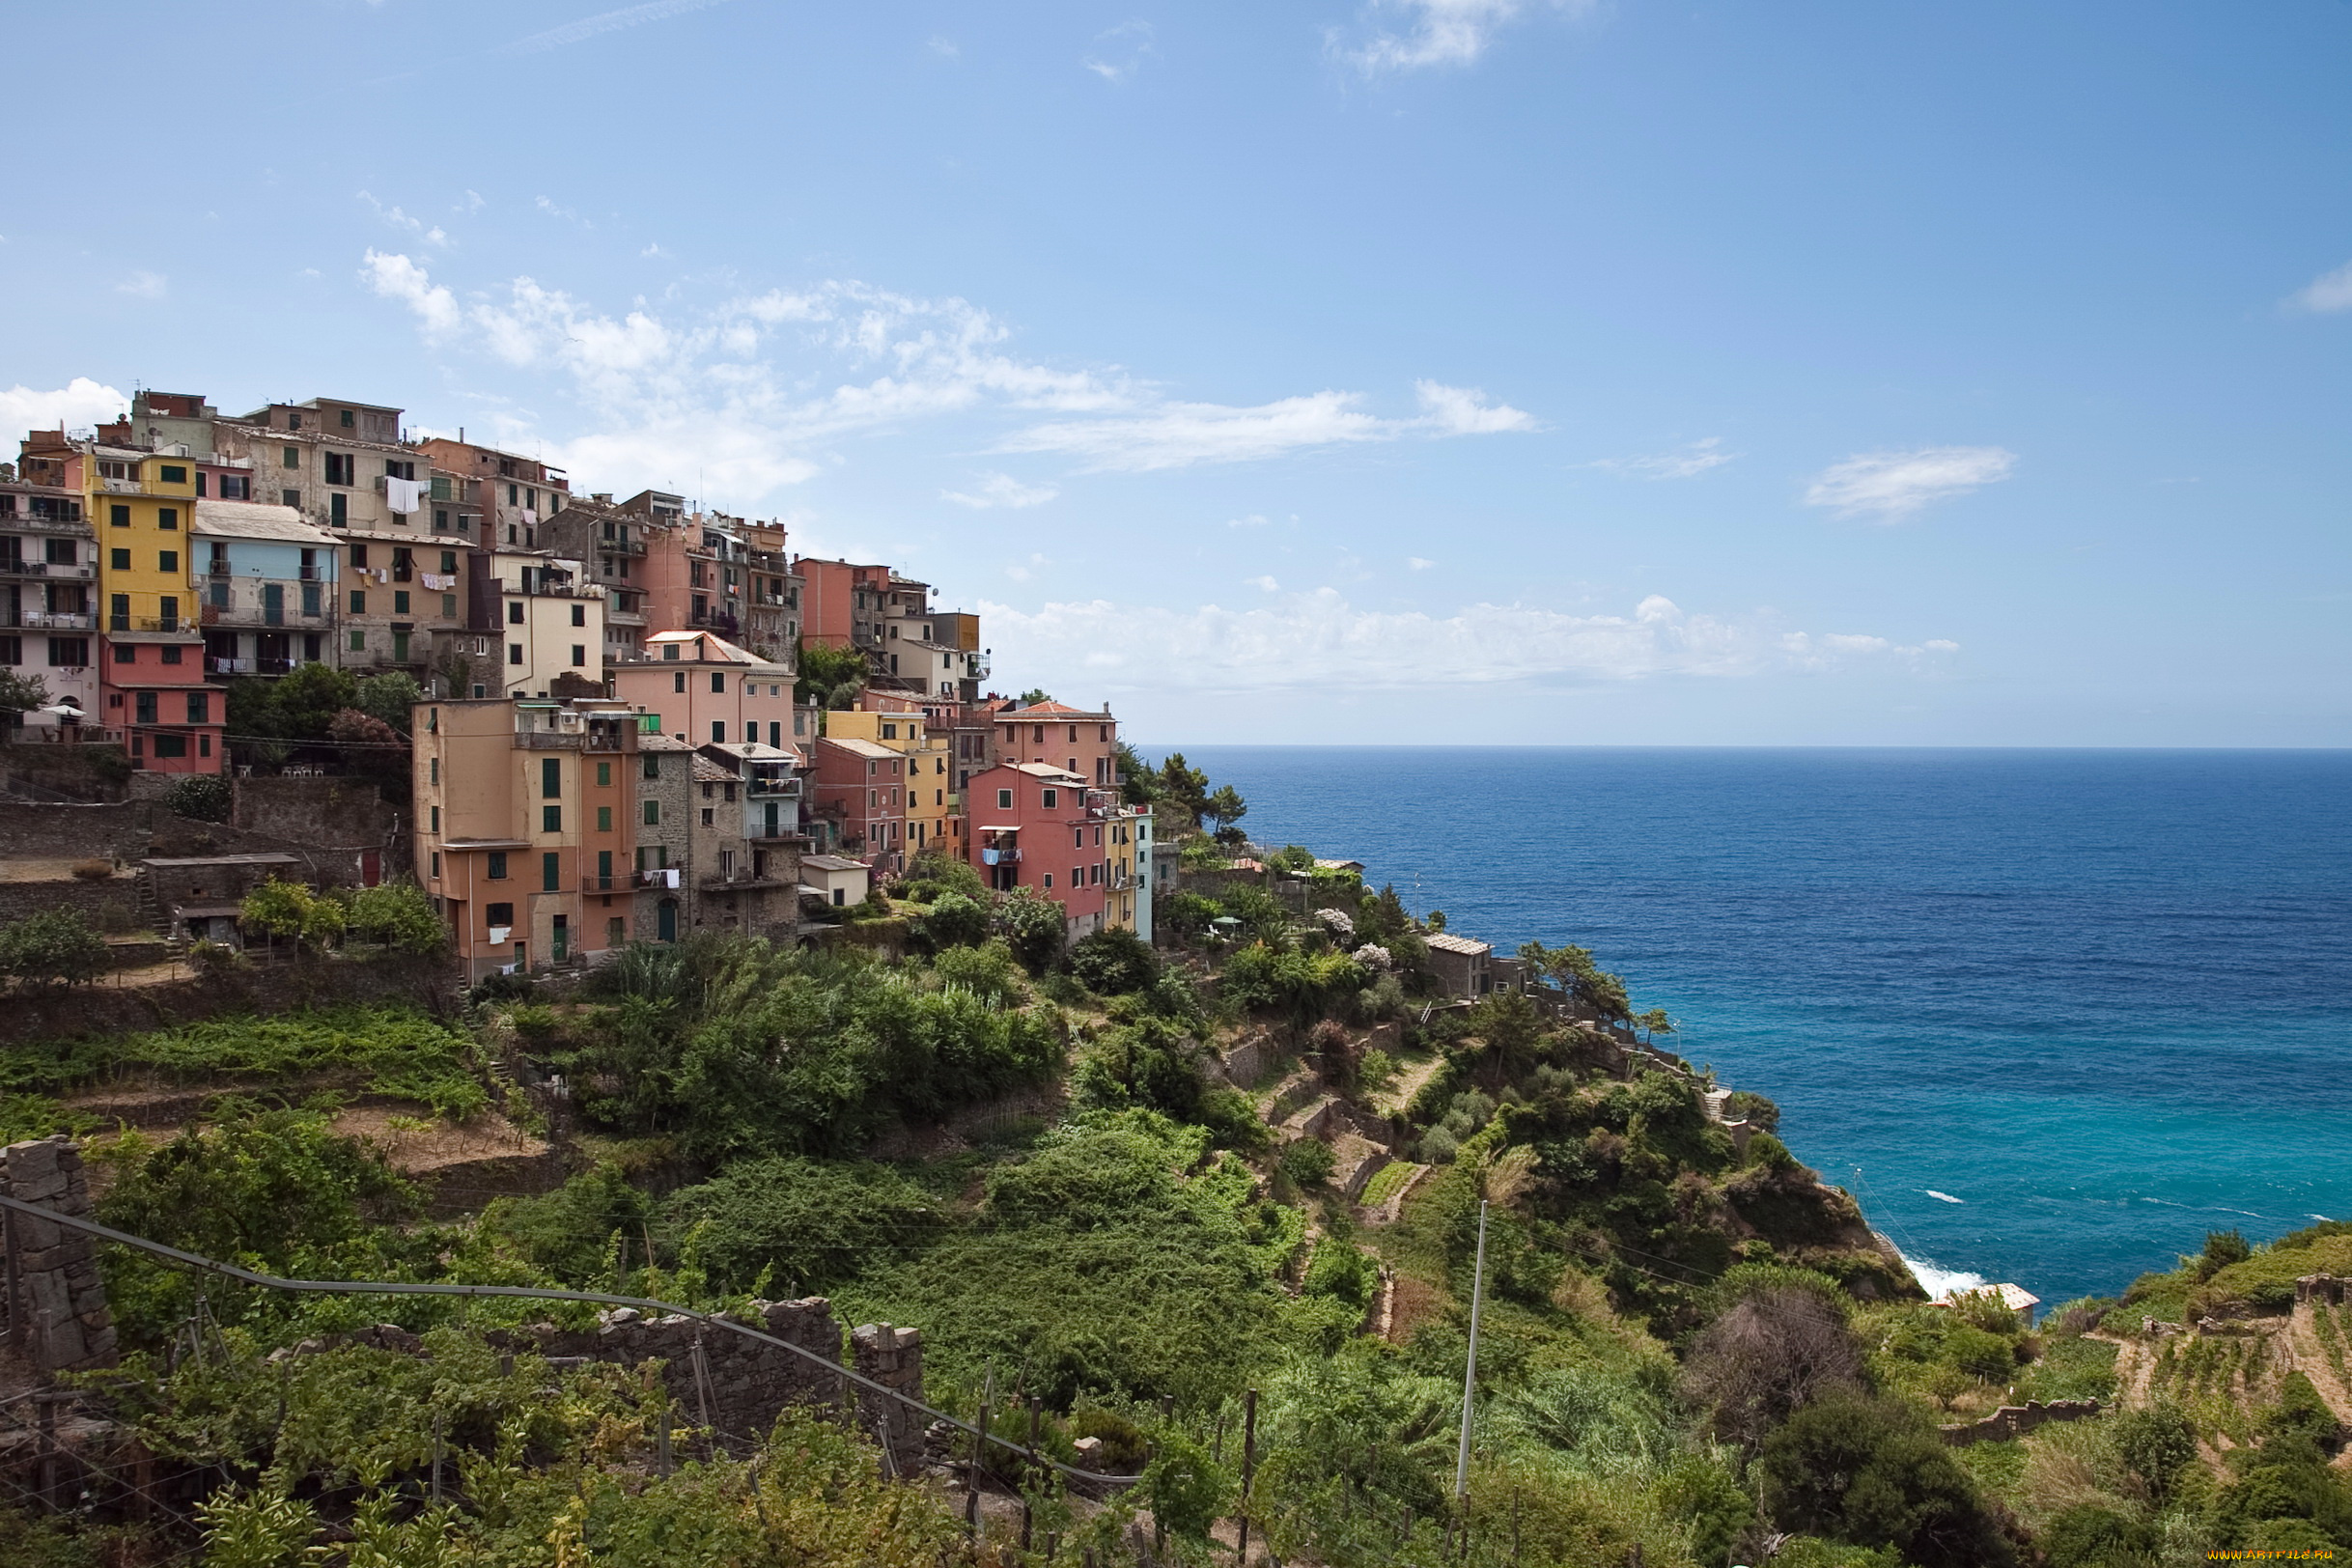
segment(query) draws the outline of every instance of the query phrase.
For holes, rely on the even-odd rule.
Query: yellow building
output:
[[[906,823],[906,848],[908,862],[929,850],[963,859],[961,801],[949,773],[949,736],[930,732],[920,707],[908,702],[903,712],[836,711],[824,713],[825,735],[829,739],[866,741],[899,753],[909,759]],[[895,709],[900,701],[885,694],[871,694]]]
[[[108,633],[184,633],[194,641],[198,605],[191,584],[191,544],[197,465],[194,460],[95,444],[81,456],[81,480],[97,543],[101,624]]]

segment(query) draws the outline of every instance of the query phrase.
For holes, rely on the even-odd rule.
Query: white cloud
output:
[[[1038,505],[1055,498],[1060,492],[1050,485],[1025,486],[1011,476],[1000,472],[988,471],[975,476],[979,481],[975,494],[942,490],[940,498],[976,509],[1023,508]]]
[[[1408,22],[1402,31],[1379,30],[1361,43],[1349,47],[1335,34],[1332,45],[1366,75],[1438,66],[1458,66],[1471,64],[1484,52],[1496,32],[1529,9],[1527,0],[1388,0],[1373,7],[1374,12],[1402,13]],[[1592,0],[1550,0],[1554,8],[1581,14],[1591,9]]]
[[[1735,460],[1738,455],[1721,451],[1721,437],[1709,437],[1671,451],[1625,459],[1608,459],[1595,461],[1589,466],[1624,475],[1652,480],[1671,480],[1692,478]]]
[[[957,58],[960,54],[960,46],[953,41],[940,34],[933,34],[927,42],[927,47],[934,53],[945,58]]]
[[[67,386],[53,390],[37,390],[19,384],[0,392],[0,431],[12,441],[27,431],[39,429],[85,429],[119,417],[126,411],[130,401],[125,393],[87,378],[74,378]]]
[[[544,52],[610,33],[723,4],[727,0],[650,0],[646,3],[596,14],[562,26],[519,39],[504,46],[499,52],[510,55]]]
[[[1270,526],[1270,519],[1262,514],[1251,514],[1228,519],[1226,526],[1230,528],[1251,528]]]
[[[387,208],[368,191],[364,189],[357,192],[358,198],[366,202],[388,223],[414,235],[431,244],[446,246],[449,242],[446,233],[436,225],[428,226],[424,221],[407,214],[398,206]]]
[[[2294,302],[2307,310],[2319,313],[2332,313],[2352,309],[2352,262],[2316,277],[2294,296]]]
[[[1418,382],[1419,413],[1392,418],[1363,409],[1358,393],[1327,391],[1252,406],[1171,401],[1115,367],[1065,369],[1011,352],[1008,325],[964,298],[914,298],[851,280],[721,298],[701,306],[648,304],[611,313],[523,275],[497,292],[461,295],[408,255],[368,250],[360,274],[373,293],[409,307],[430,342],[560,378],[591,416],[591,434],[549,441],[527,416],[492,412],[485,422],[502,441],[540,440],[581,488],[684,482],[699,462],[711,493],[741,505],[815,475],[827,445],[947,417],[1049,416],[995,440],[993,451],[1068,455],[1093,469],[1139,471],[1262,459],[1336,444],[1534,430],[1533,417],[1472,389]],[[966,505],[1032,505],[1051,495],[984,473],[981,489],[950,494]]]
[[[477,192],[469,188],[464,193],[464,201],[452,210],[468,212],[477,211],[486,205],[485,199]]]
[[[1435,567],[1438,563],[1431,559],[1414,556],[1408,557],[1406,563],[1409,569],[1415,572],[1427,571]]]
[[[1155,53],[1152,24],[1141,20],[1132,20],[1097,35],[1095,50],[1080,59],[1081,66],[1111,83],[1120,84],[1133,77],[1147,57]]]
[[[1874,513],[1887,521],[1907,517],[1933,502],[1960,495],[2008,477],[2016,462],[2015,454],[1999,447],[1954,447],[1861,454],[1823,471],[1809,486],[1805,498],[1807,505],[1831,507],[1841,517]]]
[[[405,255],[380,253],[371,248],[365,253],[360,276],[378,295],[406,303],[416,314],[429,338],[441,338],[455,331],[461,321],[461,310],[448,287],[432,285],[428,272]]]
[[[1274,593],[1279,590],[1279,582],[1270,574],[1244,579],[1246,585],[1254,587],[1266,593]]]
[[[1483,393],[1425,380],[1415,384],[1423,412],[1418,418],[1385,418],[1360,409],[1361,394],[1327,390],[1250,406],[1167,402],[1133,415],[1104,419],[1053,422],[1034,426],[1008,438],[998,449],[1007,452],[1053,452],[1079,458],[1093,470],[1148,471],[1203,463],[1256,461],[1324,446],[1396,439],[1412,434],[1440,436],[1532,430],[1536,421],[1521,409],[1487,403]]]
[[[1011,564],[1005,568],[1005,574],[1017,581],[1026,581],[1031,579],[1036,569],[1048,565],[1048,558],[1042,554],[1032,554],[1026,562]]]
[[[1000,668],[1020,668],[1047,682],[1078,674],[1124,687],[1242,692],[1282,688],[1400,690],[1518,684],[1552,686],[1677,678],[1741,678],[1861,668],[1935,669],[1958,650],[1946,639],[1907,646],[1878,636],[1788,631],[1764,617],[1727,618],[1683,612],[1662,596],[1650,596],[1629,615],[1578,615],[1520,604],[1474,603],[1449,615],[1360,609],[1326,587],[1242,610],[1211,604],[1186,611],[1096,601],[1048,603],[1032,611],[983,602]],[[1249,585],[1273,592],[1262,577]]]
[[[144,299],[160,299],[167,294],[168,281],[165,275],[147,270],[136,270],[126,279],[116,286],[117,293]]]

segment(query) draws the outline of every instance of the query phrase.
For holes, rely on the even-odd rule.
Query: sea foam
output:
[[[1904,1256],[1903,1260],[1922,1289],[1926,1291],[1931,1300],[1940,1300],[1952,1293],[1973,1291],[1984,1287],[1988,1282],[1985,1276],[1977,1273],[1945,1270],[1930,1262]]]

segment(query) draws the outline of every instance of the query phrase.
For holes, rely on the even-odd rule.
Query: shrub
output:
[[[114,866],[108,860],[93,858],[76,861],[71,868],[71,875],[78,880],[92,882],[111,881],[115,874]]]
[[[1362,1309],[1369,1306],[1380,1282],[1377,1263],[1351,1244],[1328,1235],[1318,1242],[1301,1287],[1308,1295],[1335,1298]]]
[[[1970,1376],[1983,1382],[2005,1383],[2015,1364],[2009,1342],[1970,1323],[1956,1324],[1946,1339],[1946,1359]]]
[[[1067,1423],[1067,1430],[1073,1439],[1096,1438],[1102,1441],[1103,1467],[1109,1471],[1133,1472],[1140,1469],[1152,1452],[1151,1440],[1142,1428],[1117,1412],[1096,1408],[1076,1412]]]
[[[1796,1413],[1825,1399],[1862,1389],[1864,1366],[1862,1350],[1821,1292],[1797,1283],[1761,1285],[1727,1309],[1701,1332],[1686,1359],[1682,1381],[1685,1397],[1708,1413],[1714,1431],[1722,1440],[1751,1447]]]
[[[104,941],[75,910],[53,910],[35,913],[0,928],[0,973],[27,986],[69,985],[90,982],[105,971],[109,955]]]
[[[225,774],[187,774],[177,780],[166,797],[166,806],[176,815],[189,820],[219,824],[226,824],[232,816],[234,786],[232,779]]]
[[[1301,1188],[1313,1188],[1328,1181],[1335,1168],[1335,1156],[1330,1144],[1316,1138],[1306,1137],[1294,1140],[1284,1147],[1277,1161],[1284,1175]]]
[[[1779,1111],[1777,1104],[1761,1094],[1746,1090],[1734,1090],[1724,1105],[1724,1116],[1730,1120],[1746,1119],[1757,1132],[1776,1134],[1779,1122]]]
[[[997,938],[977,946],[952,948],[938,954],[933,970],[943,984],[967,989],[993,1008],[1015,1004],[1021,999],[1022,988],[1020,972],[1007,942]]]
[[[960,892],[947,892],[938,897],[918,927],[920,935],[934,951],[976,945],[988,939],[990,920],[988,912],[981,903]]]
[[[922,1190],[885,1167],[821,1163],[794,1157],[739,1162],[710,1182],[672,1194],[669,1215],[682,1227],[702,1224],[698,1252],[715,1286],[725,1290],[798,1295],[830,1289],[916,1249],[938,1219],[937,1207]]]
[[[1147,990],[1159,976],[1160,964],[1156,954],[1132,929],[1109,929],[1091,934],[1072,947],[1068,961],[1072,973],[1090,990],[1105,996],[1134,994]]]
[[[996,909],[996,924],[1011,951],[1031,975],[1043,975],[1056,965],[1062,954],[1067,935],[1067,918],[1061,906],[1026,888],[1005,896]]]
[[[1899,1406],[1840,1391],[1801,1409],[1764,1442],[1757,1469],[1778,1526],[1866,1547],[1893,1547],[1917,1568],[1998,1568],[2015,1561],[2015,1554],[1979,1501],[1968,1477],[1922,1415]]]

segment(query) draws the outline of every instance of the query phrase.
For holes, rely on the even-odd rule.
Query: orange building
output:
[[[447,924],[468,979],[601,957],[631,939],[635,823],[638,813],[639,717],[620,702],[599,699],[443,699],[417,704],[412,713],[417,865],[422,882]]]

